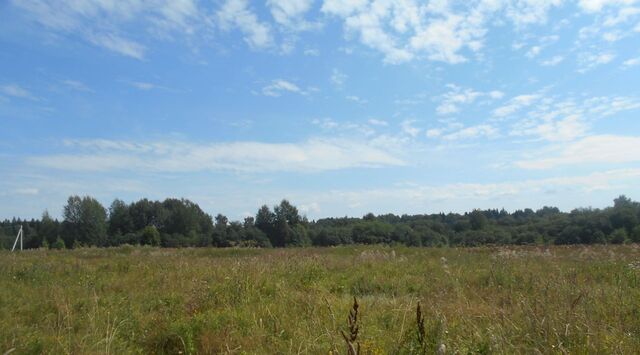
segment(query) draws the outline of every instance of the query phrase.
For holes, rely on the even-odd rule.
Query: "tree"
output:
[[[142,245],[147,245],[156,246],[160,245],[160,234],[156,227],[152,225],[148,226],[143,229],[140,237],[140,241]]]
[[[270,242],[274,246],[278,246],[274,243],[275,237],[274,238],[275,222],[275,215],[271,211],[267,205],[263,205],[258,211],[256,215],[255,222],[255,226],[264,233],[265,233]]]
[[[627,231],[623,228],[619,228],[614,231],[610,236],[610,242],[614,244],[622,244],[626,242],[627,242],[628,238]]]
[[[486,217],[483,213],[483,212],[477,209],[472,211],[469,217],[469,221],[472,229],[475,230],[481,230],[485,228],[488,222],[488,221]]]
[[[64,208],[64,217],[66,244],[70,244],[76,240],[85,245],[105,246],[106,242],[107,230],[107,225],[106,221],[107,215],[105,208],[94,198],[87,196],[81,198],[78,196],[71,196],[68,200],[67,204]]]
[[[51,249],[55,249],[60,250],[65,249],[65,243],[63,239],[59,237],[57,237],[56,241],[51,245]]]
[[[45,241],[50,245],[54,243],[59,235],[58,228],[58,222],[53,220],[50,216],[46,209],[43,213],[40,225],[38,229],[38,233],[42,238],[43,245]]]
[[[291,226],[297,225],[297,224],[302,222],[302,219],[296,207],[289,203],[289,200],[283,199],[279,205],[274,207],[274,213],[277,220],[283,220],[287,222]]]
[[[132,219],[130,214],[129,207],[125,202],[119,199],[115,199],[109,208],[108,234],[112,236],[123,235],[129,233],[134,232],[134,228]]]
[[[633,230],[631,234],[631,241],[635,243],[640,243],[640,225],[637,225]]]

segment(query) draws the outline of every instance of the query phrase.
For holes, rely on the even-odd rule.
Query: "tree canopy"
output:
[[[116,198],[106,210],[93,196],[70,196],[64,208],[62,221],[54,220],[46,210],[39,220],[23,220],[15,218],[0,222],[0,248],[10,248],[21,224],[25,237],[25,248],[91,246],[115,246],[125,244],[135,244],[168,247],[274,247],[331,246],[347,244],[402,244],[412,246],[464,246],[518,244],[565,244],[640,243],[640,204],[624,196],[614,199],[613,206],[602,209],[580,208],[563,213],[557,208],[547,206],[537,210],[527,209],[510,212],[495,209],[483,210],[475,209],[468,213],[401,215],[388,214],[376,215],[369,213],[361,217],[324,218],[310,222],[289,200],[283,200],[272,208],[266,205],[261,206],[254,216],[248,216],[242,221],[230,221],[225,215],[217,214],[214,219],[191,200],[170,198],[160,201],[144,199],[128,203]]]

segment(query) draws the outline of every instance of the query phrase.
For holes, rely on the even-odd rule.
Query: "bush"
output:
[[[160,245],[160,234],[156,227],[154,226],[148,226],[143,229],[141,233],[140,240],[142,245],[149,245],[156,246]]]
[[[631,237],[631,241],[635,243],[640,243],[640,225],[638,225],[632,230]]]
[[[627,242],[628,238],[627,231],[623,228],[619,228],[614,231],[610,236],[610,242],[614,244],[622,244],[626,242]]]
[[[58,236],[55,242],[51,245],[51,249],[56,249],[61,250],[66,248],[65,243],[63,240],[63,239]]]

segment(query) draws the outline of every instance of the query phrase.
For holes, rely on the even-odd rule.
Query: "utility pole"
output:
[[[23,228],[21,224],[17,236],[15,240],[12,249],[12,253],[15,249],[19,238],[20,241],[20,250],[23,250]]]

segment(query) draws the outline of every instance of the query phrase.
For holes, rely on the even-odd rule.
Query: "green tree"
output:
[[[618,229],[617,229],[611,234],[609,239],[612,244],[622,244],[628,241],[628,234],[624,228],[620,228]]]
[[[122,235],[133,232],[134,230],[133,222],[130,214],[129,207],[125,202],[119,199],[115,199],[110,206],[109,209],[108,234],[111,236]]]
[[[66,244],[71,244],[75,240],[85,245],[90,245],[103,246],[106,244],[107,228],[107,214],[105,208],[94,198],[87,196],[81,198],[78,196],[70,196],[64,210],[65,237],[67,240]]]
[[[635,243],[640,243],[640,225],[637,225],[633,230],[631,234],[631,241]]]
[[[147,245],[156,246],[160,245],[160,241],[161,241],[159,232],[155,226],[151,225],[144,228],[141,233],[140,237],[140,241],[142,245]]]
[[[51,249],[55,249],[60,250],[65,249],[65,243],[63,239],[59,237],[57,237],[57,238],[53,244],[51,245]]]
[[[40,225],[38,229],[38,233],[42,238],[43,245],[45,241],[50,245],[54,243],[59,235],[58,228],[58,222],[53,220],[50,216],[46,209],[43,213]]]
[[[487,218],[483,213],[481,210],[476,209],[471,212],[469,216],[469,220],[471,227],[471,229],[476,230],[481,230],[485,228],[487,226],[488,222]]]

